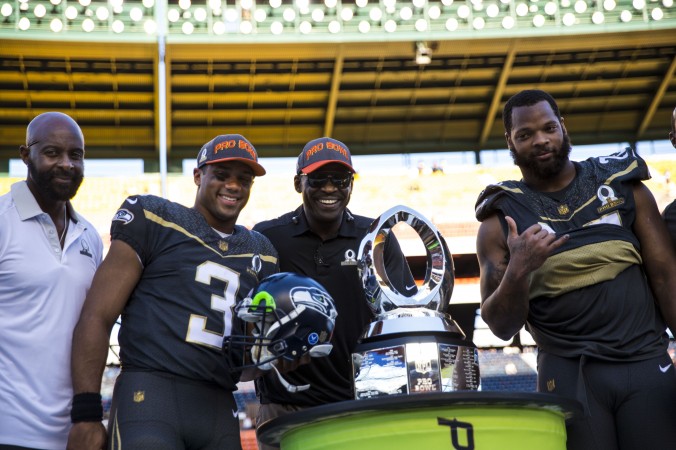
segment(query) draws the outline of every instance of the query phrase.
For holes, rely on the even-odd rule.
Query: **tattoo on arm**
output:
[[[487,275],[487,286],[489,291],[488,295],[491,295],[497,288],[500,284],[505,274],[507,265],[509,261],[509,254],[510,253],[506,252],[502,260],[499,264],[488,264],[486,268],[487,270],[486,277]]]

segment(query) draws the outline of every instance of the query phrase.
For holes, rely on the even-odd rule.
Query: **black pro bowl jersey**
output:
[[[661,353],[664,349],[665,325],[657,309],[643,271],[640,244],[633,231],[636,211],[633,193],[634,183],[650,178],[646,164],[631,148],[611,155],[574,163],[577,173],[575,178],[563,191],[547,193],[532,190],[522,181],[507,181],[488,186],[479,196],[476,206],[477,219],[482,221],[496,212],[514,219],[520,234],[536,223],[559,236],[569,233],[570,239],[555,251],[540,268],[531,274],[528,326],[537,344],[543,349],[562,356],[575,356],[585,354],[610,360],[641,360]]]
[[[215,383],[233,391],[239,375],[231,373],[221,352],[223,337],[231,334],[232,326],[241,327],[240,321],[233,319],[233,305],[248,295],[264,277],[277,272],[277,253],[268,239],[241,226],[236,226],[232,235],[223,238],[211,228],[198,211],[155,196],[145,195],[128,197],[114,216],[111,227],[111,238],[122,240],[135,250],[143,267],[143,273],[123,311],[119,336],[122,370],[146,370],[167,372],[191,379]]]

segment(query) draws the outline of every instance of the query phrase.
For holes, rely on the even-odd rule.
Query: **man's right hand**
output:
[[[527,276],[532,272],[536,270],[543,265],[546,260],[554,251],[565,243],[569,238],[568,234],[558,237],[544,228],[539,224],[535,224],[526,229],[522,234],[518,234],[516,222],[510,217],[506,215],[505,220],[508,226],[509,231],[507,239],[507,243],[510,254],[510,262],[520,269],[516,272],[523,276]]]
[[[106,448],[107,434],[105,428],[101,422],[78,422],[73,425],[69,434],[67,450],[102,450]]]

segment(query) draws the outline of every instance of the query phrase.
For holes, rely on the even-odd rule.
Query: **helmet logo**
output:
[[[318,343],[319,338],[317,333],[313,332],[308,335],[308,342],[310,345],[314,345]]]
[[[337,314],[328,294],[324,291],[314,287],[293,287],[290,292],[290,297],[295,305],[302,305],[318,311],[329,317],[334,318]]]

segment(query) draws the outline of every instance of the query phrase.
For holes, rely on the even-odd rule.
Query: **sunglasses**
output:
[[[354,176],[348,172],[319,172],[321,173],[301,174],[307,178],[308,184],[311,188],[322,188],[330,181],[333,186],[339,189],[344,189],[349,187]]]

